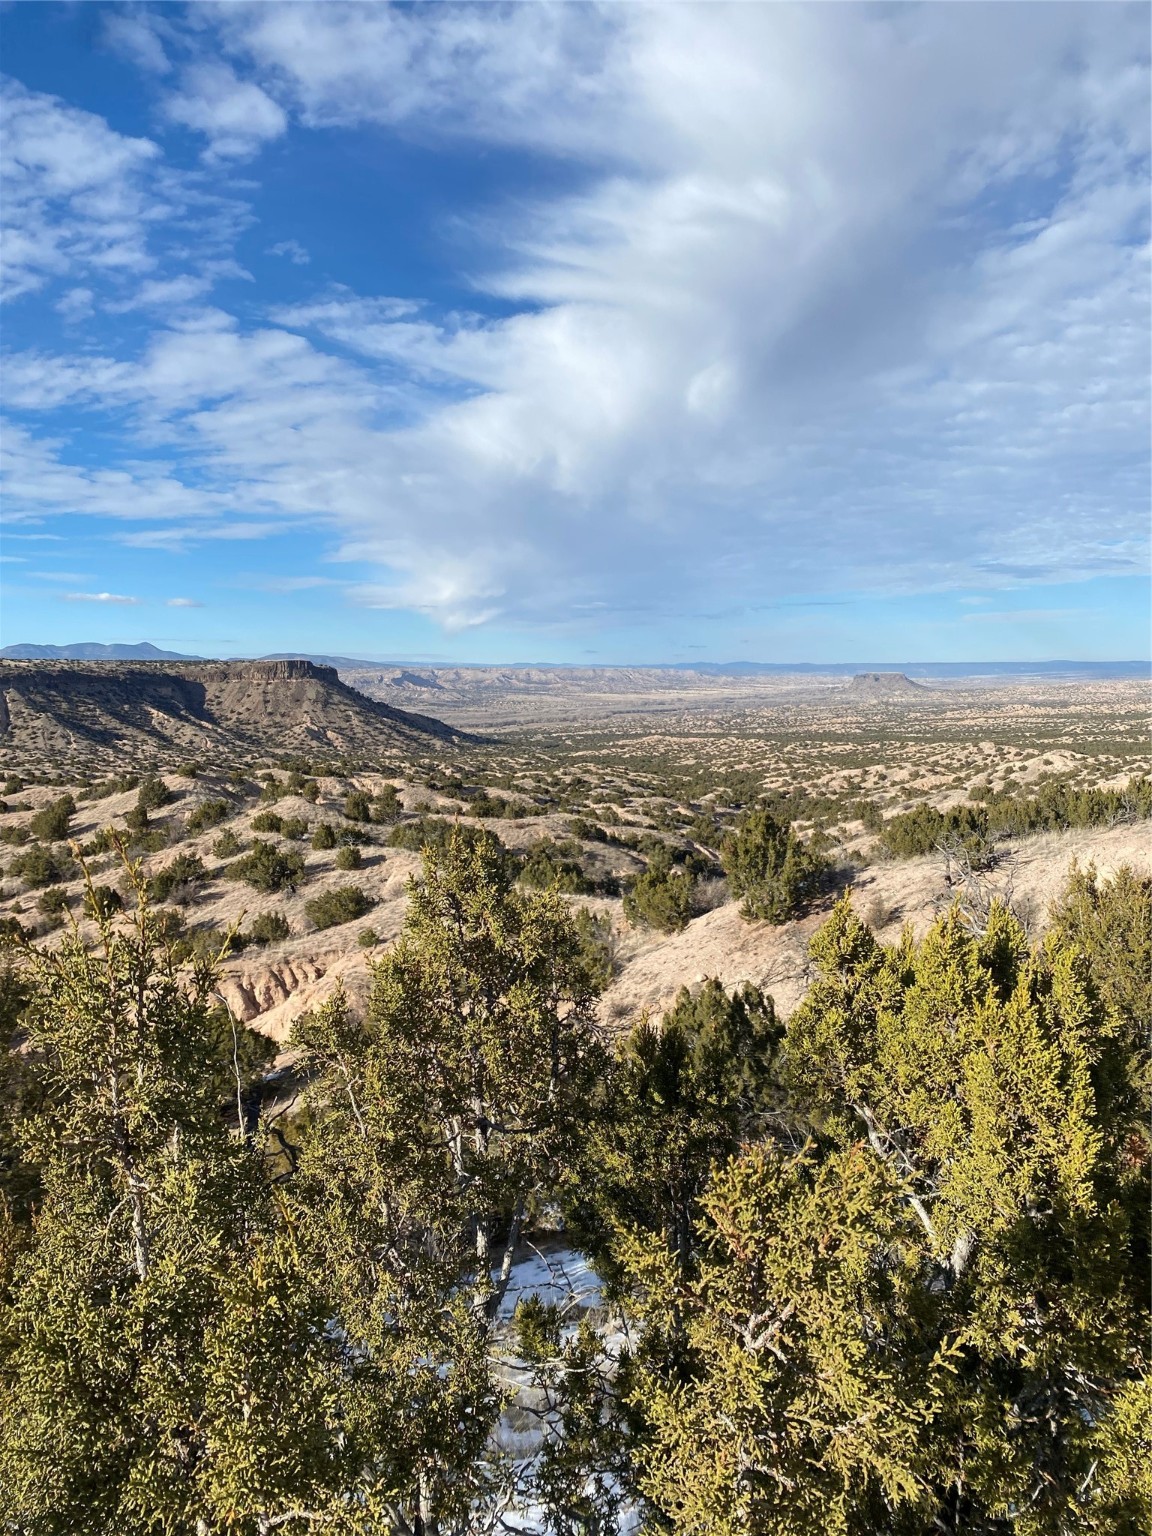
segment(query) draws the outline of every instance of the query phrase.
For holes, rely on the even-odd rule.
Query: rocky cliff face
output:
[[[316,664],[304,659],[277,659],[269,660],[167,664],[155,667],[157,671],[172,675],[181,675],[205,683],[256,683],[293,681],[311,679],[331,684],[339,684],[339,676],[335,668]]]
[[[370,754],[388,759],[458,735],[438,720],[393,708],[344,684],[334,669],[300,659],[225,663],[129,663],[0,661],[0,757],[6,765],[41,766],[80,761],[96,766],[153,761],[176,753],[241,766],[254,755],[328,750],[342,754]]]

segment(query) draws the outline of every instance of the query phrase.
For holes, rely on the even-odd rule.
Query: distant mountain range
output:
[[[858,661],[836,663],[735,661],[726,663],[688,662],[641,664],[631,670],[671,670],[726,677],[741,677],[769,674],[854,675],[865,672],[902,673],[909,678],[926,677],[936,678],[990,676],[1057,676],[1106,679],[1149,676],[1151,665],[1148,661],[1125,660],[1104,662],[1052,660],[1040,661],[944,662],[878,662]],[[199,656],[163,650],[147,642],[130,645],[84,642],[64,646],[17,644],[0,648],[0,658],[41,660],[190,661],[206,659]],[[399,665],[362,658],[290,651],[248,659],[265,661],[299,659],[341,670],[387,669]],[[539,670],[564,670],[570,664],[525,662],[505,664],[511,668],[530,667]],[[466,662],[453,665],[468,668]],[[421,670],[435,672],[435,666]],[[618,670],[611,667],[596,670]]]
[[[1148,677],[1152,668],[1152,662],[1135,660],[1103,661],[1057,660],[1040,661],[890,662],[858,661],[837,663],[681,662],[669,664],[670,669],[725,676],[751,676],[759,674],[799,674],[854,675],[866,673],[902,674],[907,677],[1054,676],[1101,678]]]
[[[11,645],[0,649],[0,658],[40,660],[108,660],[113,661],[134,660],[179,661],[204,659],[198,657],[161,649],[146,641],[133,645],[84,642],[64,646],[42,645],[26,643]]]

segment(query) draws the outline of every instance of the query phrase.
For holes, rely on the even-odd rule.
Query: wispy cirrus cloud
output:
[[[125,534],[137,546],[179,550],[196,538],[307,526],[370,574],[346,589],[353,603],[417,609],[447,624],[585,622],[589,615],[717,614],[846,589],[879,592],[1025,584],[1141,570],[1147,553],[1147,42],[1141,10],[1123,7],[391,7],[335,4],[229,5],[121,39],[158,84],[160,120],[205,136],[218,165],[296,133],[408,134],[443,152],[498,143],[578,169],[561,187],[541,178],[471,224],[473,301],[456,306],[332,287],[232,315],[190,305],[133,345],[26,354],[8,363],[9,402],[27,416],[115,419],[124,449],[116,471],[93,468],[66,438],[18,438],[17,515],[63,508],[151,525]],[[269,247],[296,264],[295,240]],[[190,281],[169,271],[140,283]]]
[[[141,604],[141,599],[137,597],[107,592],[90,593],[78,592],[60,594],[60,600],[71,603],[86,603],[134,606]]]
[[[274,244],[268,247],[268,254],[286,258],[296,265],[308,265],[311,261],[311,255],[300,242],[294,239],[288,239]]]

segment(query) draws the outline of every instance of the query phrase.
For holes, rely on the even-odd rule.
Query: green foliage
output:
[[[610,984],[617,972],[617,945],[611,916],[607,914],[596,914],[589,909],[581,907],[571,913],[580,948],[581,963],[595,993],[603,991]]]
[[[244,846],[232,828],[226,828],[213,842],[211,849],[214,856],[220,858],[232,858],[241,853]]]
[[[497,835],[487,829],[471,827],[433,816],[423,816],[396,825],[387,837],[388,845],[420,852],[425,850],[444,851],[458,838],[470,846],[483,847],[504,854],[506,850]]]
[[[893,856],[904,857],[926,854],[945,843],[956,842],[979,853],[997,837],[1017,837],[1043,831],[1118,824],[1152,817],[1152,782],[1145,777],[1134,778],[1122,789],[1076,789],[1060,781],[1044,782],[1033,796],[989,792],[981,795],[982,805],[959,805],[942,812],[924,804],[885,822],[881,839],[883,848]]]
[[[222,798],[206,799],[193,808],[186,821],[186,830],[189,835],[196,835],[223,822],[231,813],[231,807],[228,801]]]
[[[259,914],[252,919],[244,936],[247,942],[259,944],[275,943],[288,937],[291,931],[287,920],[280,912],[268,912]]]
[[[884,824],[881,836],[881,847],[893,857],[910,857],[925,854],[947,846],[958,847],[973,861],[973,867],[987,867],[992,857],[987,811],[983,808],[961,805],[942,813],[926,803],[914,807],[911,811],[889,818]]]
[[[231,878],[242,880],[260,891],[269,892],[295,888],[304,878],[304,858],[296,849],[282,849],[271,843],[256,838],[250,851],[229,866],[227,872]]]
[[[305,903],[305,914],[314,927],[321,930],[352,921],[365,915],[374,905],[373,901],[359,886],[350,885],[330,888]]]
[[[578,859],[564,857],[561,848],[548,837],[539,840],[528,849],[519,872],[519,878],[524,884],[542,889],[553,889],[572,894],[587,894],[595,889],[594,884],[585,874]]]
[[[69,904],[68,894],[63,888],[57,886],[44,889],[37,902],[37,910],[46,916],[57,916],[68,910]]]
[[[554,1181],[558,1164],[571,1154],[601,1059],[593,1022],[594,1001],[572,920],[556,894],[519,892],[496,841],[455,834],[443,851],[425,853],[423,883],[413,886],[402,935],[375,970],[368,1017],[356,1021],[339,998],[297,1027],[295,1041],[315,1085],[308,1094],[315,1126],[302,1154],[296,1191],[301,1235],[316,1274],[324,1277],[354,1355],[366,1368],[347,1399],[365,1429],[401,1422],[413,1453],[391,1496],[408,1527],[462,1532],[479,1528],[501,1484],[487,1449],[501,1400],[491,1348],[494,1321],[525,1211]]]
[[[568,830],[571,836],[581,840],[590,841],[607,842],[607,835],[599,825],[585,817],[574,817],[568,823]]]
[[[802,915],[821,886],[828,868],[825,859],[804,844],[791,827],[778,821],[768,809],[762,807],[746,812],[739,820],[734,832],[724,839],[720,855],[733,894],[743,900],[742,914],[745,918],[777,924]]]
[[[277,812],[269,810],[259,812],[253,816],[251,823],[252,831],[280,834],[283,826],[283,819]]]
[[[623,906],[625,915],[630,922],[645,925],[666,933],[683,930],[692,915],[694,880],[690,871],[674,867],[671,856],[664,844],[658,844],[650,858],[647,867],[625,894]]]
[[[1152,879],[1075,870],[1039,945],[1000,907],[974,935],[958,909],[885,949],[843,901],[811,942],[812,984],[784,1028],[764,994],[707,982],[609,1048],[595,1011],[612,969],[610,920],[572,911],[558,890],[526,888],[498,839],[459,827],[425,855],[399,938],[374,964],[367,1012],[356,1016],[339,993],[295,1029],[303,1107],[261,1118],[260,1102],[276,1048],[221,1007],[211,963],[229,938],[141,904],[125,917],[116,891],[91,886],[87,910],[102,920],[36,951],[20,935],[1,963],[0,1145],[0,1530],[22,1536],[260,1536],[261,1532],[463,1536],[494,1527],[512,1499],[563,1536],[615,1536],[623,1523],[684,1536],[921,1536],[1138,1536],[1152,1513],[1148,1450],[1149,1017],[1152,1012]],[[526,1225],[558,1210],[605,1284],[594,1310],[529,1297],[507,1324],[506,1289]],[[513,1350],[535,1439],[531,1454],[509,1463],[497,1450]],[[288,930],[279,912],[256,917],[241,942],[273,942]]]
[[[348,794],[344,802],[343,813],[346,819],[357,822],[369,822],[372,818],[372,804],[370,796],[364,791],[354,790]]]
[[[329,1410],[339,1351],[326,1329],[327,1312],[294,1264],[293,1247],[282,1238],[255,1144],[226,1128],[218,1110],[236,1063],[250,1064],[244,1043],[206,1000],[207,973],[185,988],[148,917],[104,938],[95,953],[68,936],[56,951],[27,956],[28,999],[21,1013],[39,1102],[20,1122],[21,1154],[34,1164],[39,1187],[37,1223],[18,1249],[0,1323],[3,1381],[0,1421],[0,1528],[11,1531],[142,1536],[155,1532],[271,1530],[303,1502],[321,1499],[340,1446]]]
[[[1116,1063],[1131,1075],[1129,1086],[1137,1106],[1152,1104],[1152,957],[1152,878],[1138,876],[1127,866],[1121,868],[1110,881],[1102,884],[1093,865],[1085,869],[1074,866],[1064,892],[1053,908],[1050,943],[1064,943],[1075,948],[1086,958],[1094,986],[1109,1027],[1122,1043]],[[1118,1097],[1126,1090],[1116,1081],[1109,1090]]]
[[[627,1256],[643,1239],[656,1238],[687,1276],[696,1263],[700,1202],[715,1168],[763,1129],[767,1112],[782,1099],[776,1080],[776,1058],[782,1034],[771,1000],[749,984],[729,994],[717,980],[707,980],[695,995],[685,987],[658,1027],[645,1016],[628,1037],[607,1080],[604,1098],[589,1131],[587,1166],[578,1172],[569,1195],[570,1212],[605,1276],[623,1284],[628,1268]]]
[[[130,846],[139,853],[157,852],[167,846],[169,840],[167,830],[162,826],[154,826],[148,821],[146,812],[134,808],[126,815],[126,824],[130,833]]]
[[[700,1272],[685,1286],[657,1245],[639,1246],[631,1268],[645,1283],[643,1314],[654,1339],[683,1328],[685,1349],[642,1353],[628,1390],[644,1425],[639,1484],[673,1530],[735,1533],[1001,1531],[1006,1510],[1023,1536],[1057,1536],[1065,1531],[1136,1532],[1149,1520],[1148,1483],[1131,1471],[1139,1460],[1136,1404],[1146,1367],[1148,1230],[1146,1104],[1137,1102],[1133,1036],[1122,1027],[1136,984],[1118,956],[1110,1006],[1091,978],[1092,934],[1146,932],[1152,897],[1131,880],[1110,900],[1087,879],[1073,889],[1063,922],[1036,951],[1009,913],[996,907],[979,938],[951,911],[922,940],[883,950],[844,901],[811,943],[818,976],[787,1026],[782,1070],[792,1134],[756,1145],[719,1172],[704,1199]]]
[[[367,949],[375,947],[380,941],[380,937],[377,931],[369,926],[359,931],[357,938],[357,944],[363,949]]]
[[[311,845],[314,850],[323,850],[330,849],[336,846],[336,834],[331,824],[322,820],[314,828],[311,840]]]
[[[46,842],[58,842],[68,838],[70,821],[76,810],[76,804],[71,794],[65,794],[44,807],[33,816],[28,824],[30,832],[33,836]]]
[[[371,820],[380,823],[392,823],[404,812],[402,802],[394,785],[387,782],[378,790],[371,803]]]
[[[345,845],[338,850],[335,860],[335,867],[340,870],[345,871],[360,869],[363,865],[363,858],[361,849],[355,845]]]
[[[186,901],[194,898],[194,888],[207,880],[207,871],[198,855],[183,852],[177,854],[168,865],[151,876],[148,883],[149,896],[153,902]]]
[[[160,777],[151,774],[140,782],[137,798],[137,809],[146,813],[162,808],[172,802],[174,796]]]
[[[850,808],[850,814],[861,821],[866,830],[873,833],[880,832],[884,826],[884,818],[881,810],[874,800],[865,798],[854,802]]]
[[[469,799],[466,808],[467,814],[481,818],[520,818],[524,813],[524,807],[521,803],[508,800],[506,797],[483,792]]]
[[[302,840],[307,836],[309,829],[309,824],[306,819],[299,817],[288,817],[283,820],[280,830],[282,836],[289,840],[296,841]]]
[[[99,922],[105,922],[123,909],[123,899],[119,891],[110,885],[102,884],[92,884],[85,890],[84,907],[86,915]]]
[[[58,883],[72,872],[72,860],[60,849],[34,844],[15,856],[9,865],[9,872],[22,879],[27,888],[34,889]]]
[[[686,830],[691,839],[704,847],[718,852],[724,837],[724,827],[717,817],[710,813],[700,813],[689,822]]]
[[[86,797],[91,800],[100,800],[111,796],[128,792],[138,787],[139,783],[139,775],[132,773],[114,776],[106,780],[92,786]]]

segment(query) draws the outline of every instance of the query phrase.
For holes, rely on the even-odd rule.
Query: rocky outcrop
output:
[[[220,977],[219,990],[235,1017],[247,1024],[324,978],[330,961],[299,956],[274,961],[262,966],[252,966],[226,972]]]
[[[318,1008],[340,988],[354,1009],[361,1010],[366,1002],[370,978],[363,952],[355,943],[346,949],[314,955],[270,956],[263,965],[255,961],[226,970],[219,980],[219,991],[236,1017],[283,1046],[288,1040],[294,1023],[304,1014]]]
[[[412,750],[424,751],[432,740],[451,741],[461,734],[437,719],[403,710],[365,695],[341,680],[336,670],[303,659],[233,662],[154,662],[0,661],[0,745],[8,762],[80,758],[119,767],[178,754],[236,767],[262,756],[330,749],[344,755],[395,761]]]

